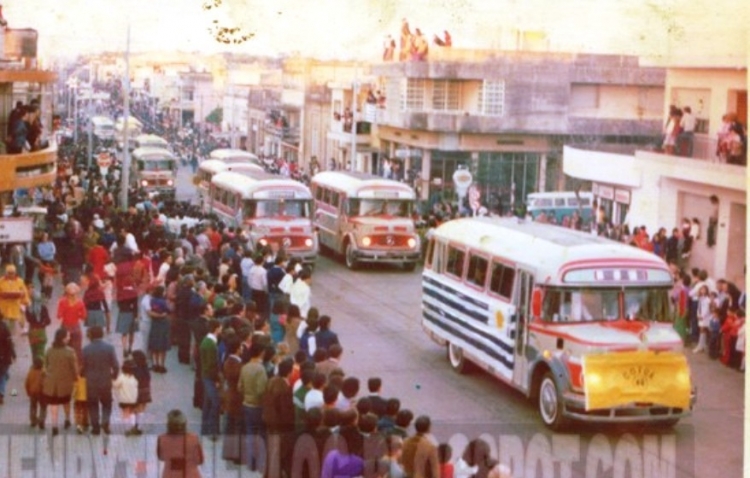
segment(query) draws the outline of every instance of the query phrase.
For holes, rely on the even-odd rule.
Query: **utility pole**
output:
[[[93,125],[92,118],[91,105],[90,102],[87,108],[88,116],[88,136],[87,163],[87,167],[90,173],[92,164],[93,148]]]
[[[357,130],[357,102],[359,94],[359,84],[357,78],[357,70],[355,65],[355,77],[353,82],[352,97],[352,120],[350,164],[350,172],[356,172]]]
[[[128,23],[127,32],[127,42],[125,56],[125,71],[124,92],[123,133],[123,159],[121,167],[121,195],[120,202],[123,210],[128,210],[128,197],[130,181],[130,163],[129,138],[129,99],[130,95],[129,64],[130,32],[130,26]]]

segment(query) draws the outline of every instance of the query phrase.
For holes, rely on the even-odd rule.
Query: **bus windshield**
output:
[[[245,201],[244,208],[244,216],[248,218],[264,218],[281,217],[304,218],[310,217],[310,200],[275,200],[251,200]]]
[[[413,202],[409,200],[389,199],[350,199],[348,206],[349,216],[369,216],[386,215],[407,218],[411,216]]]
[[[174,169],[174,162],[170,160],[160,160],[138,161],[139,171],[170,171]]]
[[[547,289],[544,295],[543,314],[544,320],[555,322],[569,323],[595,321],[611,321],[620,319],[639,320],[646,320],[664,322],[670,321],[670,310],[667,290],[663,288],[645,288],[599,289],[590,288],[588,289]]]

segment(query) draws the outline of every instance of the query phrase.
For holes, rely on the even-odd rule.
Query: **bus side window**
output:
[[[425,255],[425,266],[428,268],[432,268],[433,258],[433,254],[435,247],[435,240],[433,239],[429,239]]]
[[[327,189],[326,188],[323,192],[323,202],[327,204],[330,204],[331,202],[331,191]]]
[[[317,186],[315,186],[314,195],[316,201],[322,201],[323,197],[323,190],[321,187]]]
[[[457,277],[458,278],[462,278],[463,274],[465,253],[464,251],[451,246],[449,246],[448,251],[448,257],[446,267],[446,272]]]
[[[506,299],[510,300],[512,297],[513,287],[515,275],[515,270],[512,268],[500,263],[493,263],[492,272],[490,283],[490,290],[496,294]]]
[[[331,191],[330,198],[331,204],[334,208],[338,209],[339,205],[339,193]]]
[[[467,275],[466,280],[470,283],[484,289],[487,274],[488,262],[484,257],[473,255],[470,255]]]

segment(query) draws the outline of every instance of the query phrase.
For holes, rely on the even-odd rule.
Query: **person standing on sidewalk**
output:
[[[220,368],[218,352],[218,338],[222,328],[221,322],[217,319],[209,319],[208,324],[208,332],[201,342],[199,348],[199,354],[200,370],[203,387],[203,397],[202,412],[201,435],[209,437],[214,440],[219,436],[220,397],[219,390],[221,385],[220,374]]]
[[[16,329],[16,323],[20,324],[20,330],[24,332],[26,326],[22,306],[29,304],[28,292],[24,282],[17,274],[17,270],[15,266],[11,264],[5,267],[5,272],[4,276],[0,277],[0,313],[7,322],[6,323],[12,334]]]
[[[14,346],[10,329],[9,328],[5,319],[0,316],[0,405],[4,404],[4,399],[6,386],[9,379],[9,369],[11,364],[15,361],[16,357]]]
[[[93,435],[99,435],[102,427],[107,435],[110,431],[109,427],[112,408],[112,381],[116,379],[119,373],[119,366],[114,347],[103,340],[104,332],[101,326],[93,326],[88,331],[91,342],[83,350],[82,375],[86,378],[87,386],[87,395],[90,423]]]

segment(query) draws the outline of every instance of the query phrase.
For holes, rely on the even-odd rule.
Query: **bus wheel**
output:
[[[348,269],[353,270],[357,269],[358,265],[355,255],[355,251],[354,247],[351,242],[347,242],[345,250],[345,262]]]
[[[462,374],[467,374],[470,370],[470,363],[464,356],[462,349],[458,346],[449,341],[447,349],[447,354],[449,362],[451,366],[457,373]]]
[[[551,372],[547,371],[544,375],[541,381],[538,392],[538,409],[541,419],[548,428],[554,431],[561,431],[566,425],[567,420],[563,416],[563,412],[562,396],[558,389],[557,385]]]
[[[403,265],[404,270],[408,272],[414,271],[416,267],[416,262],[404,262]]]

